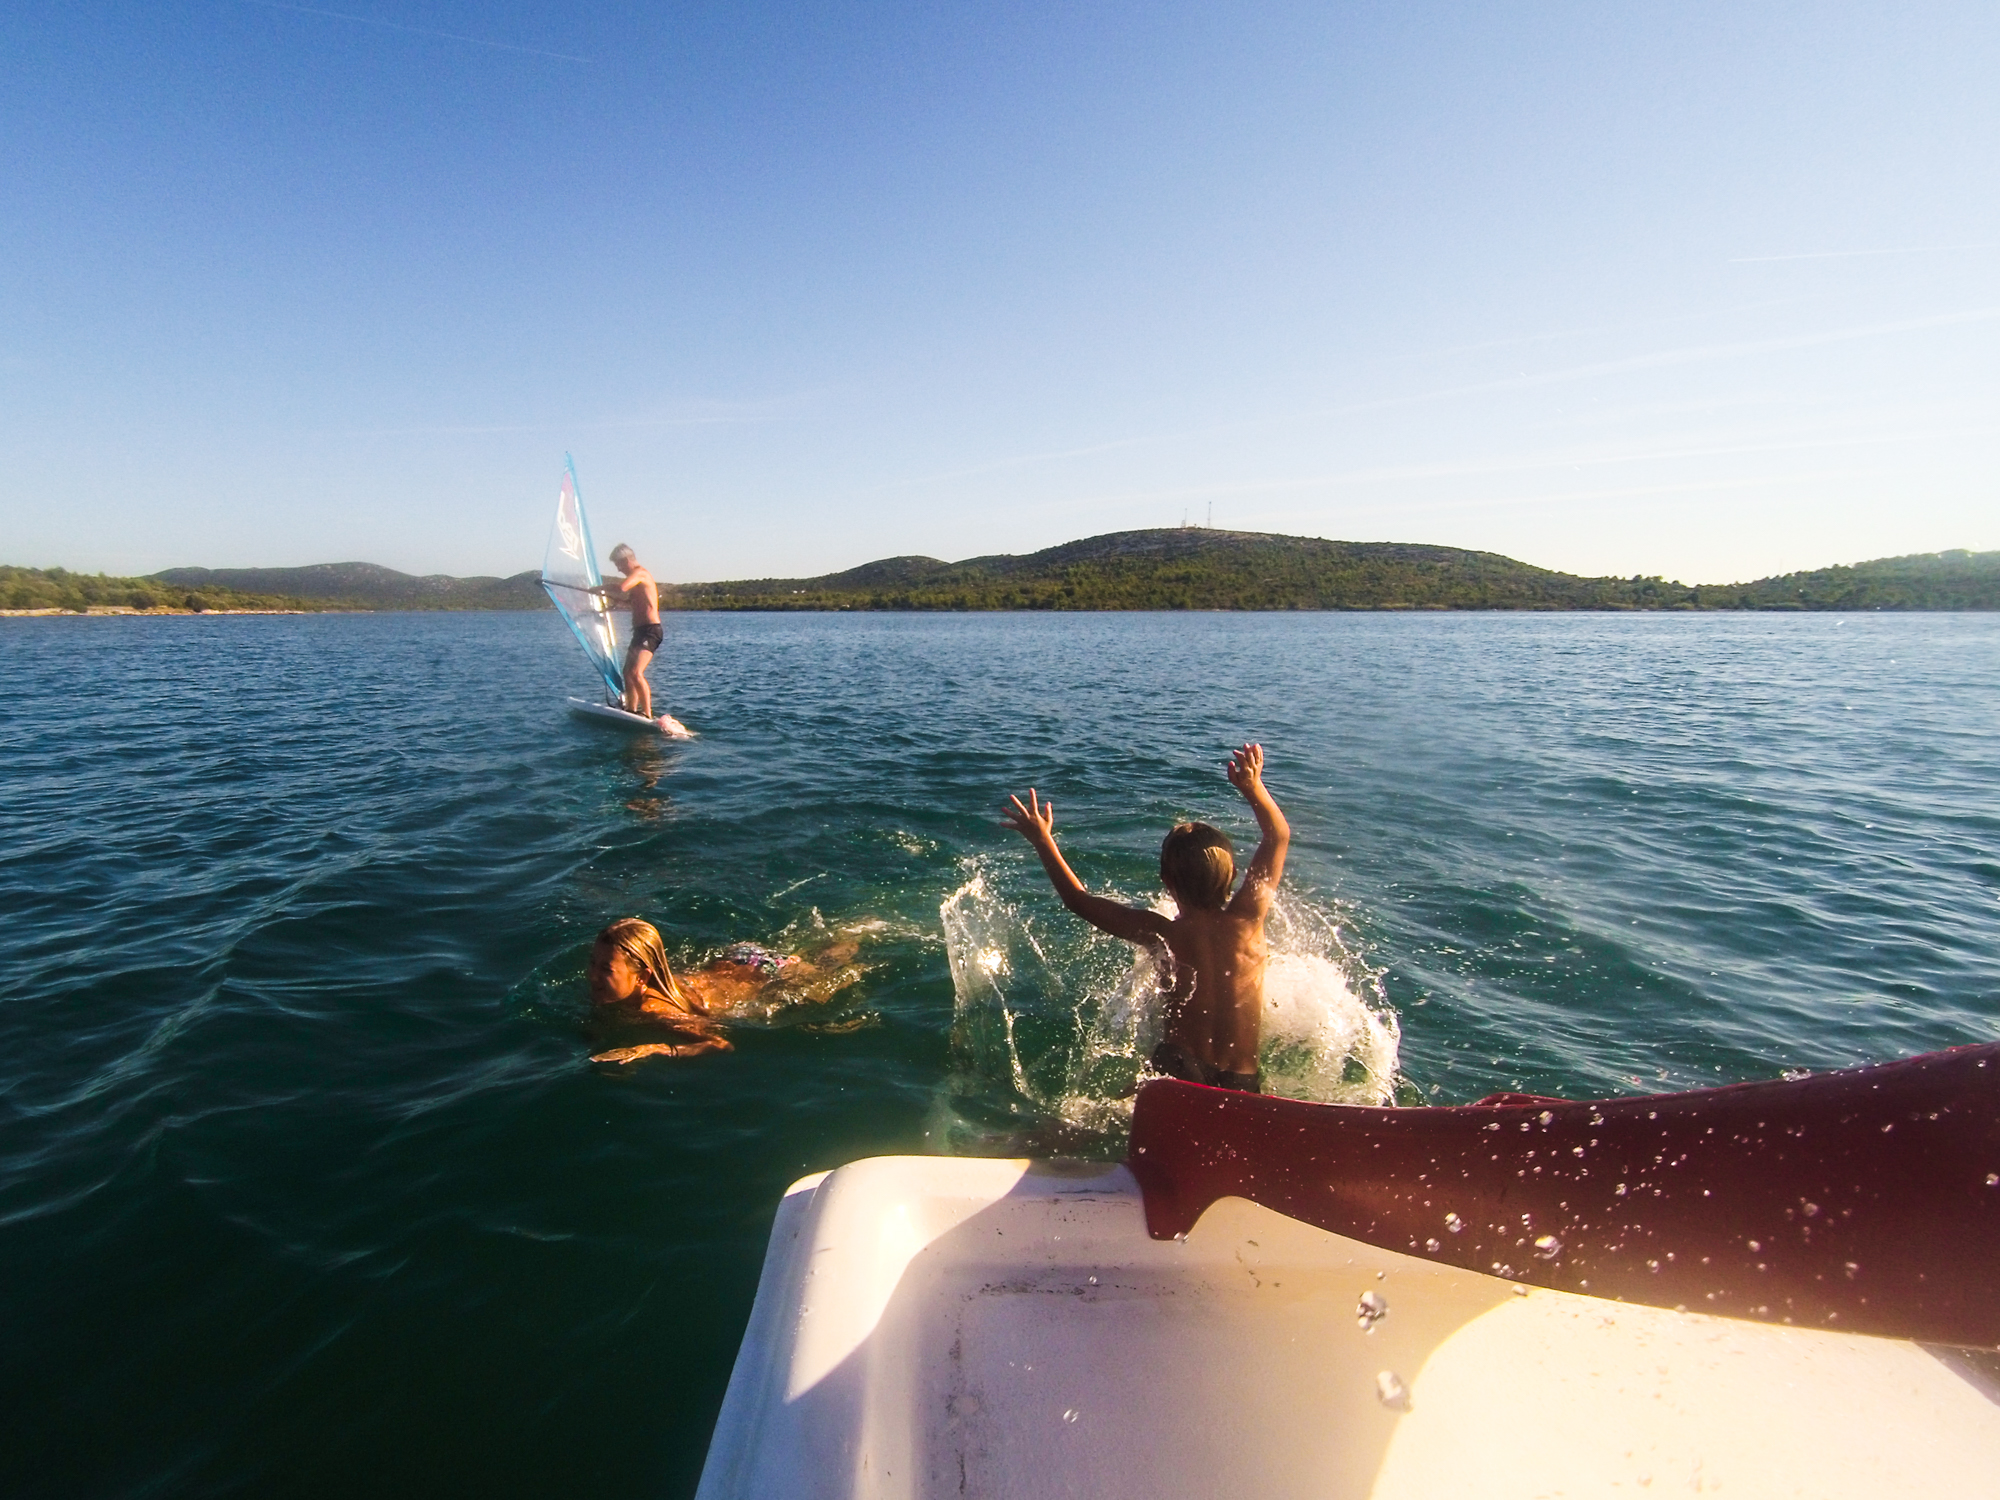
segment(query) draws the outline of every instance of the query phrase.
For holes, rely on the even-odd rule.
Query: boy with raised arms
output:
[[[1235,873],[1230,841],[1220,830],[1204,823],[1181,823],[1169,831],[1161,847],[1160,875],[1179,912],[1173,918],[1090,894],[1060,854],[1053,832],[1053,803],[1041,803],[1032,787],[1026,802],[1013,795],[1004,820],[1033,846],[1065,907],[1109,935],[1163,952],[1167,958],[1165,1036],[1150,1061],[1155,1072],[1193,1082],[1251,1092],[1260,1091],[1259,1051],[1266,951],[1265,926],[1289,844],[1289,824],[1261,781],[1265,755],[1260,745],[1247,743],[1231,755],[1225,774],[1250,805],[1262,835],[1239,890],[1230,895]]]

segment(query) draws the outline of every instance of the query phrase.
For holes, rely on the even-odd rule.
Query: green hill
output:
[[[1926,554],[1733,585],[1693,587],[1655,577],[1587,578],[1534,567],[1497,554],[1415,544],[1361,543],[1190,528],[1111,533],[1021,556],[997,555],[950,563],[927,557],[898,557],[819,577],[682,585],[662,601],[682,609],[1039,610],[1323,610],[2000,609],[2000,553]]]
[[[342,563],[293,568],[223,569],[177,568],[137,578],[74,573],[61,568],[41,569],[0,566],[0,608],[84,611],[94,608],[185,611],[267,610],[328,611],[422,610],[516,610],[550,608],[534,570],[505,578],[485,577],[413,576],[370,563]]]
[[[1586,578],[1534,567],[1497,554],[1416,544],[1361,543],[1190,528],[1113,533],[1022,555],[993,555],[952,563],[921,556],[890,557],[827,576],[662,586],[663,605],[686,610],[1893,610],[1951,611],[2000,609],[2000,552],[1916,554],[1736,584],[1690,586],[1656,577]],[[549,608],[534,571],[503,577],[413,576],[368,563],[277,569],[171,569],[145,578],[113,578],[0,566],[0,607],[84,610],[91,607],[348,610],[516,610]]]
[[[1764,610],[1852,610],[1979,611],[2000,609],[2000,552],[1951,551],[1903,556],[1769,578],[1745,584],[1700,587],[1692,591],[1701,607]]]
[[[549,608],[548,599],[538,584],[539,572],[531,570],[504,578],[486,576],[410,575],[373,564],[352,562],[289,568],[222,569],[180,568],[166,570],[145,580],[177,588],[292,597],[342,607],[378,610],[512,610]]]
[[[274,610],[315,610],[331,607],[324,602],[208,586],[191,587],[167,584],[156,578],[134,578],[74,573],[61,568],[42,569],[0,566],[0,608],[19,610],[56,610],[82,613],[94,609],[185,611]]]

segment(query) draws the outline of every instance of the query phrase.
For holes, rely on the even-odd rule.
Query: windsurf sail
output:
[[[567,453],[554,521],[546,549],[540,581],[602,677],[614,702],[623,697],[624,687],[608,600],[594,592],[602,583],[572,460]]]

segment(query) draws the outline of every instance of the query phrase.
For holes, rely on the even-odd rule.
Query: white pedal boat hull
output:
[[[1148,1238],[1138,1186],[1124,1166],[920,1157],[868,1159],[795,1184],[778,1210],[755,1303],[706,1461],[697,1500],[903,1500],[916,1497],[1261,1497],[1396,1500],[1717,1492],[1734,1497],[1980,1493],[2000,1474],[2000,1391],[1978,1357],[1898,1340],[1730,1320],[1543,1290],[1362,1244],[1232,1197],[1215,1204],[1181,1243]],[[1366,1332],[1356,1311],[1366,1292],[1389,1308]]]

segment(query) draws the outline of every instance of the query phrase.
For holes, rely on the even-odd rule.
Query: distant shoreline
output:
[[[1795,607],[1567,606],[1348,605],[1307,608],[1243,608],[1192,606],[1077,608],[959,608],[871,606],[820,604],[805,606],[676,606],[663,602],[662,617],[681,615],[882,615],[935,617],[980,615],[1085,616],[1124,615],[1255,615],[1259,616],[1360,615],[1428,616],[1521,615],[1666,616],[1700,618],[1752,615],[1927,615],[2000,613],[1992,606],[1923,607],[1871,605]],[[100,607],[82,611],[56,608],[0,610],[0,619],[83,619],[261,617],[371,617],[396,614],[418,616],[549,613],[530,609],[484,608],[442,610],[387,606],[373,608],[350,606],[321,608],[217,608],[213,609]]]
[[[81,611],[63,608],[0,609],[0,618],[44,618],[63,617],[76,619],[91,618],[231,615],[236,616],[259,615],[300,615],[326,613],[374,613],[380,611],[281,609],[222,608],[204,610],[159,606],[144,609],[127,606],[94,606]]]
[[[1588,577],[1541,568],[1499,554],[1426,544],[1352,542],[1194,527],[1111,533],[1021,555],[1001,554],[949,562],[926,556],[897,556],[814,577],[661,584],[661,608],[677,612],[1059,613],[1064,612],[2000,612],[2000,551],[1919,553],[1735,583],[1690,585],[1656,576]],[[414,576],[364,562],[243,570],[180,568],[133,579],[0,565],[0,613],[132,613],[509,612],[553,609],[536,570],[499,577]]]

